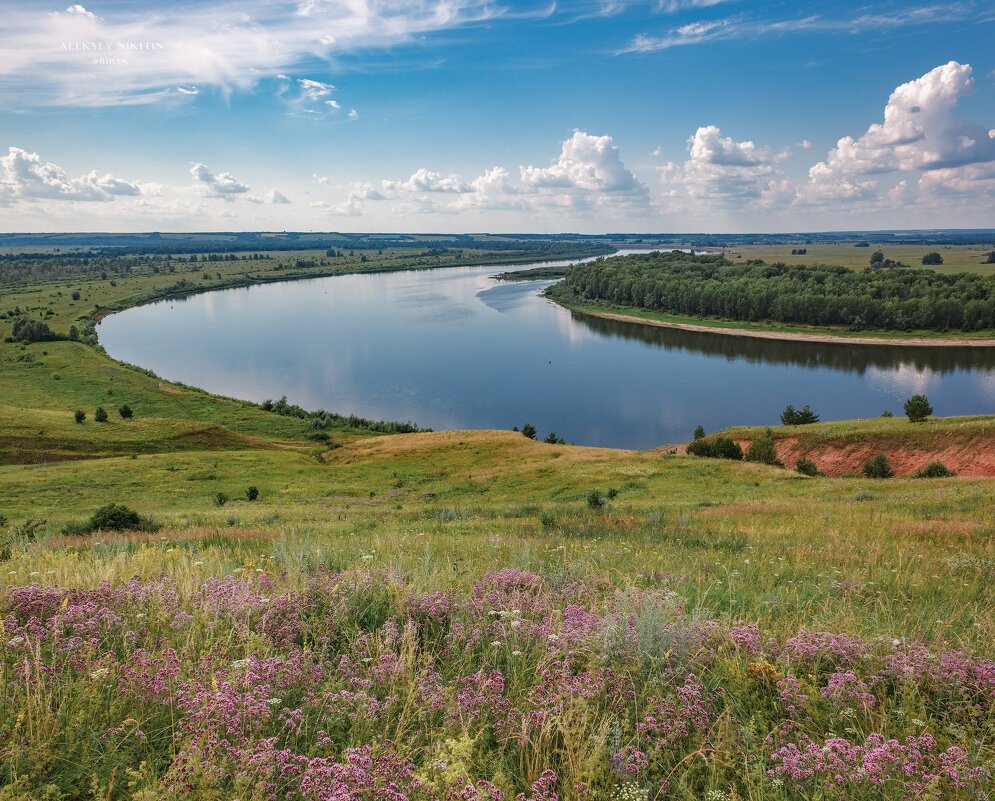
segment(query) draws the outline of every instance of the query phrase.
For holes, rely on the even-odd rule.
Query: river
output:
[[[905,398],[925,392],[939,416],[995,412],[995,348],[922,348],[802,343],[689,332],[610,321],[569,312],[539,295],[549,281],[497,282],[490,275],[539,265],[462,267],[330,277],[215,291],[129,309],[105,318],[98,327],[100,341],[112,357],[153,370],[160,376],[224,395],[257,401],[286,395],[291,403],[370,418],[409,421],[437,429],[506,429],[532,422],[542,437],[551,431],[576,444],[645,449],[688,440],[697,424],[711,431],[738,424],[777,424],[784,406],[810,404],[823,420],[877,416],[887,409],[900,416]]]

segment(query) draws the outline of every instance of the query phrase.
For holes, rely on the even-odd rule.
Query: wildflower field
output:
[[[995,672],[991,482],[986,479],[809,479],[775,468],[674,456],[543,445],[506,432],[448,432],[360,440],[331,452],[323,462],[287,452],[181,453],[0,469],[9,516],[0,608],[0,767],[1,799],[287,799],[423,801],[448,799],[986,799],[995,771]],[[163,527],[154,533],[61,535],[62,526],[113,497],[134,505]],[[259,485],[260,500],[212,504],[202,484],[235,492],[248,475]],[[28,538],[23,518],[33,509],[47,518]],[[594,487],[613,500],[595,509],[586,499]]]

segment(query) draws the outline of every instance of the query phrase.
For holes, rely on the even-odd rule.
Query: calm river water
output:
[[[530,421],[543,437],[551,430],[575,444],[646,448],[688,440],[698,423],[709,432],[736,424],[776,424],[785,405],[810,405],[824,420],[878,416],[886,409],[900,415],[905,398],[924,391],[940,416],[995,412],[995,349],[886,347],[780,342],[655,328],[576,315],[539,296],[548,282],[505,283],[488,277],[505,269],[527,269],[535,264],[514,267],[452,268],[320,278],[212,292],[130,309],[106,318],[99,326],[99,339],[112,357],[151,369],[164,378],[202,387],[215,393],[258,401],[283,396],[303,406],[378,419],[408,420],[437,429],[510,429]]]

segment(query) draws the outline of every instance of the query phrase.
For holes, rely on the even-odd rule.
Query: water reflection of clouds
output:
[[[977,382],[980,394],[984,396],[995,405],[995,371],[986,371],[977,375]]]
[[[885,369],[874,366],[869,367],[866,374],[868,382],[874,387],[897,397],[907,397],[911,394],[923,394],[929,389],[938,385],[941,377],[929,369],[921,369],[906,363],[901,363],[890,369]]]
[[[567,341],[570,346],[575,349],[585,343],[597,340],[601,338],[597,332],[589,326],[580,324],[579,319],[575,314],[555,304],[551,301],[545,301],[549,304],[555,306],[556,322],[557,328]]]

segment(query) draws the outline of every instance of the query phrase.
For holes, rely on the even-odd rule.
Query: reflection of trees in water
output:
[[[825,368],[862,374],[870,367],[887,370],[911,366],[920,371],[927,370],[940,374],[960,370],[995,370],[995,348],[947,347],[920,347],[818,343],[744,337],[683,330],[619,321],[572,312],[572,319],[599,334],[640,341],[670,350],[686,351],[734,359],[811,368]]]

